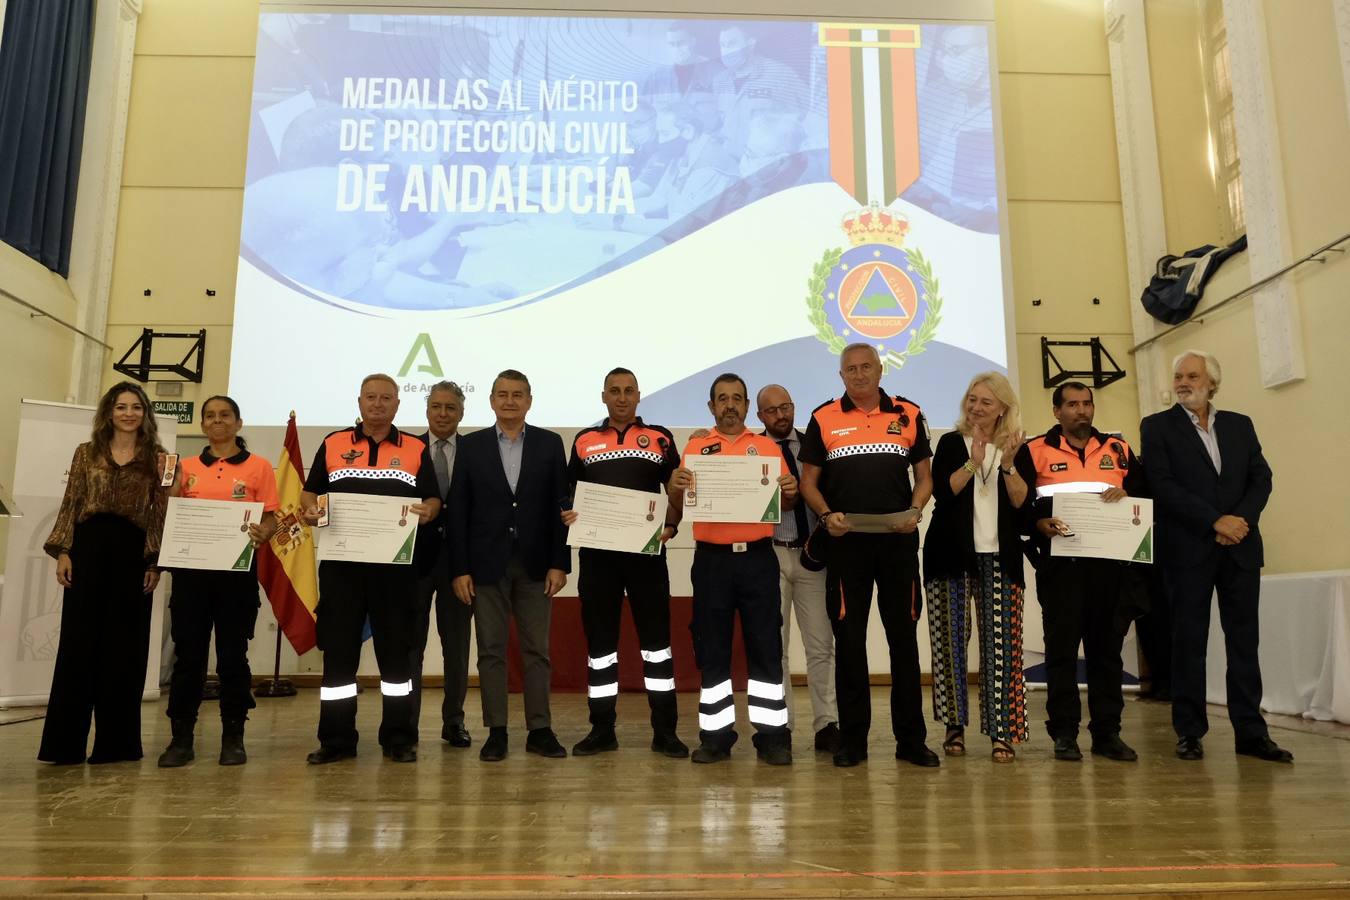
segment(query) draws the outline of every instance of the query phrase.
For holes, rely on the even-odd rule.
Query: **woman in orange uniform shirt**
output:
[[[159,767],[179,767],[194,759],[193,735],[205,677],[211,633],[215,629],[222,726],[220,765],[238,765],[246,762],[243,734],[248,711],[256,705],[251,694],[251,674],[247,654],[260,604],[255,558],[250,571],[174,570],[170,604],[171,630],[176,654],[171,681],[168,714],[172,724],[172,741],[158,760]],[[227,396],[213,396],[202,404],[201,427],[210,445],[198,456],[183,459],[179,495],[185,498],[263,503],[263,521],[249,525],[249,533],[256,547],[270,538],[276,526],[273,514],[279,506],[274,469],[269,462],[249,452],[239,433],[243,423],[237,403]]]

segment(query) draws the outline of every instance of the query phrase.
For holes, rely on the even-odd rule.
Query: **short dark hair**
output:
[[[529,381],[527,377],[523,372],[513,369],[504,369],[493,380],[491,391],[495,392],[497,382],[501,380],[511,380],[525,383],[527,396],[532,394]]]
[[[710,403],[715,400],[715,389],[718,383],[735,381],[740,383],[743,393],[746,397],[748,404],[749,396],[748,388],[745,381],[738,375],[734,373],[727,372],[717,376],[710,387],[709,396]]]
[[[1052,406],[1055,408],[1062,407],[1065,390],[1088,391],[1090,400],[1095,400],[1092,388],[1088,385],[1079,381],[1067,381],[1059,384],[1054,390],[1052,397]]]
[[[220,401],[226,404],[232,411],[237,420],[242,420],[242,417],[239,405],[234,399],[226,395],[218,394],[209,397],[201,403],[200,412],[203,417],[208,404],[215,401]],[[235,442],[242,451],[248,448],[245,439],[240,435],[236,435]]]
[[[633,377],[636,382],[636,375],[632,370],[622,367],[616,367],[607,372],[602,383],[607,385],[610,378],[619,375],[627,375]]]

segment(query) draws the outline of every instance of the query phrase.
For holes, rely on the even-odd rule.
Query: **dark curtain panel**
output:
[[[0,46],[0,238],[63,276],[68,276],[88,87],[94,19],[94,0],[8,0]]]

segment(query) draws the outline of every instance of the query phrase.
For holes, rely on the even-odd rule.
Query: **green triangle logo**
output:
[[[661,547],[661,537],[664,530],[664,522],[657,529],[653,535],[642,549],[640,553],[651,555],[659,554]]]
[[[393,560],[394,563],[403,564],[408,564],[412,562],[413,550],[417,532],[414,528],[409,533],[407,538]]]
[[[781,518],[780,506],[781,490],[775,490],[760,520],[761,523],[772,523],[776,524],[780,522]]]
[[[237,571],[245,571],[250,569],[254,553],[254,547],[250,541],[230,569]]]
[[[1152,538],[1152,528],[1150,527],[1146,532],[1140,544],[1131,560],[1137,562],[1153,563]]]

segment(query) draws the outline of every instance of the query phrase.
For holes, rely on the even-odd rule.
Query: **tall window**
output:
[[[1222,0],[1197,0],[1201,23],[1201,43],[1200,47],[1208,125],[1208,157],[1220,229],[1224,241],[1231,241],[1246,231],[1242,183],[1235,124],[1229,50]]]

